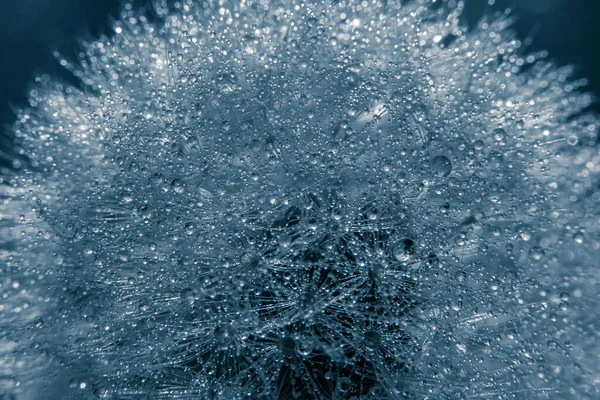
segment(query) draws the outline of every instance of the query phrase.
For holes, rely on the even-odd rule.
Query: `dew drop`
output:
[[[463,305],[462,301],[458,300],[454,302],[453,302],[451,306],[452,310],[456,311],[457,312],[461,310]]]
[[[452,163],[446,156],[440,155],[432,158],[430,162],[431,168],[434,173],[437,177],[446,177],[451,173],[452,169]]]
[[[184,228],[185,230],[186,235],[190,236],[194,234],[196,227],[194,223],[190,222],[186,224]]]
[[[474,150],[479,151],[483,150],[484,146],[484,145],[483,141],[479,140],[478,140],[474,142],[473,145]]]
[[[364,335],[364,343],[368,348],[375,349],[379,345],[381,340],[381,336],[378,332],[374,331],[366,331]]]
[[[278,345],[280,350],[283,355],[287,357],[291,357],[295,355],[296,349],[296,343],[294,339],[290,337],[284,337],[279,340],[279,341]]]
[[[344,393],[350,390],[352,386],[352,382],[349,378],[345,377],[343,377],[339,379],[338,384],[338,389],[342,392]]]
[[[174,180],[173,180],[171,184],[171,188],[177,193],[180,194],[184,193],[185,189],[183,184],[180,180],[176,179]]]
[[[414,241],[408,238],[401,238],[396,244],[393,250],[393,254],[396,259],[401,262],[407,262],[415,252],[415,245]]]
[[[493,133],[494,140],[498,141],[502,141],[506,136],[506,132],[505,130],[501,128],[498,128],[494,130]]]
[[[147,220],[151,218],[152,216],[151,208],[147,205],[144,204],[144,205],[139,206],[137,210],[138,214],[142,219]]]

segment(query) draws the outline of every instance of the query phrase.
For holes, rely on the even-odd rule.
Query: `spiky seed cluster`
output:
[[[61,62],[82,80],[82,88],[68,87],[44,76],[30,93],[30,108],[19,111],[14,131],[30,163],[5,177],[2,198],[1,367],[6,396],[21,398],[73,398],[332,399],[594,398],[598,393],[598,273],[593,266],[598,254],[598,153],[595,144],[598,120],[580,113],[592,100],[575,89],[585,83],[569,81],[570,69],[555,69],[539,55],[520,56],[520,43],[507,32],[508,18],[482,23],[469,33],[458,22],[463,3],[353,1],[313,3],[290,1],[196,2],[185,0],[171,9],[156,3],[153,22],[126,6],[112,36],[85,45],[78,63]]]

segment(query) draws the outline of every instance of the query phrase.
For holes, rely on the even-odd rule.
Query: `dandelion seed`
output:
[[[570,77],[570,68],[555,68],[540,55],[521,56],[520,43],[511,38],[506,17],[484,22],[469,32],[459,24],[462,2],[357,2],[210,1],[201,3],[185,0],[170,8],[156,0],[151,18],[126,5],[111,37],[88,43],[78,64],[64,63],[82,82],[81,89],[39,77],[28,108],[17,111],[14,133],[28,161],[3,178],[0,231],[2,395],[25,399],[74,397],[239,399],[596,398],[598,394],[598,229],[597,117],[581,113],[591,100]]]

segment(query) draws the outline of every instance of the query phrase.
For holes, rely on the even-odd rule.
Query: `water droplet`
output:
[[[530,257],[534,260],[537,261],[541,260],[544,255],[544,250],[540,247],[536,246],[532,248],[531,248],[529,252]]]
[[[505,138],[506,134],[505,130],[501,128],[498,128],[494,130],[493,133],[494,140],[498,141],[502,141]]]
[[[260,264],[260,257],[255,254],[255,253],[249,251],[243,253],[240,258],[240,262],[241,266],[247,269],[256,269]]]
[[[279,340],[279,344],[278,345],[280,350],[283,355],[287,357],[293,357],[296,351],[296,343],[293,338],[289,337],[284,337]]]
[[[378,216],[378,210],[374,207],[367,210],[367,216],[369,220],[376,220]]]
[[[483,141],[479,140],[478,140],[474,142],[473,145],[474,150],[479,151],[483,150],[484,146],[484,145]]]
[[[331,212],[332,217],[337,221],[341,220],[341,219],[343,215],[343,211],[342,209],[338,207],[334,207]]]
[[[343,393],[348,391],[350,390],[352,386],[352,382],[349,378],[345,377],[343,377],[339,379],[338,383],[338,387],[339,391],[343,392]]]
[[[193,304],[196,298],[193,289],[189,287],[186,287],[181,291],[180,298],[190,304]]]
[[[452,310],[457,311],[457,312],[461,310],[463,305],[462,301],[458,300],[454,302],[453,302],[451,306]]]
[[[229,121],[227,120],[223,121],[222,120],[221,127],[224,132],[229,132],[231,129],[231,125]]]
[[[436,265],[438,262],[439,264],[439,258],[436,253],[430,253],[427,257],[427,261],[429,265]]]
[[[183,184],[180,180],[176,179],[174,180],[173,180],[171,184],[171,188],[177,193],[180,194],[184,193],[185,189]]]
[[[151,218],[152,217],[152,213],[150,208],[148,205],[144,204],[144,205],[139,206],[137,210],[138,214],[142,219],[147,220]]]
[[[393,254],[396,259],[401,262],[407,262],[415,252],[415,245],[414,241],[408,238],[402,238],[395,244],[395,248],[393,250]]]
[[[364,344],[369,348],[374,349],[378,347],[380,343],[381,339],[381,335],[378,332],[374,331],[366,331],[364,335]]]
[[[431,167],[435,175],[439,177],[446,177],[451,173],[452,169],[452,163],[446,156],[440,155],[432,158],[430,162]]]
[[[184,228],[185,229],[185,233],[189,236],[193,235],[195,231],[196,227],[194,223],[192,222],[190,222],[186,224]]]

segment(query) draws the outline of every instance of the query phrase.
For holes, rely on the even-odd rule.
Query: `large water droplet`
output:
[[[366,331],[364,335],[364,344],[369,348],[373,349],[377,347],[380,343],[381,339],[381,335],[378,332],[374,331]]]
[[[295,354],[296,348],[296,343],[293,338],[289,337],[284,337],[279,340],[279,348],[282,354],[287,357],[291,357]]]
[[[393,250],[393,254],[395,258],[399,261],[404,262],[408,261],[415,252],[415,245],[414,241],[408,238],[401,238],[396,244],[396,246]]]
[[[498,128],[494,130],[493,133],[494,140],[498,141],[502,141],[505,138],[506,134],[505,130],[501,128]]]
[[[446,177],[451,173],[452,169],[452,163],[446,156],[440,155],[432,158],[430,164],[432,170],[436,176],[441,177]]]

